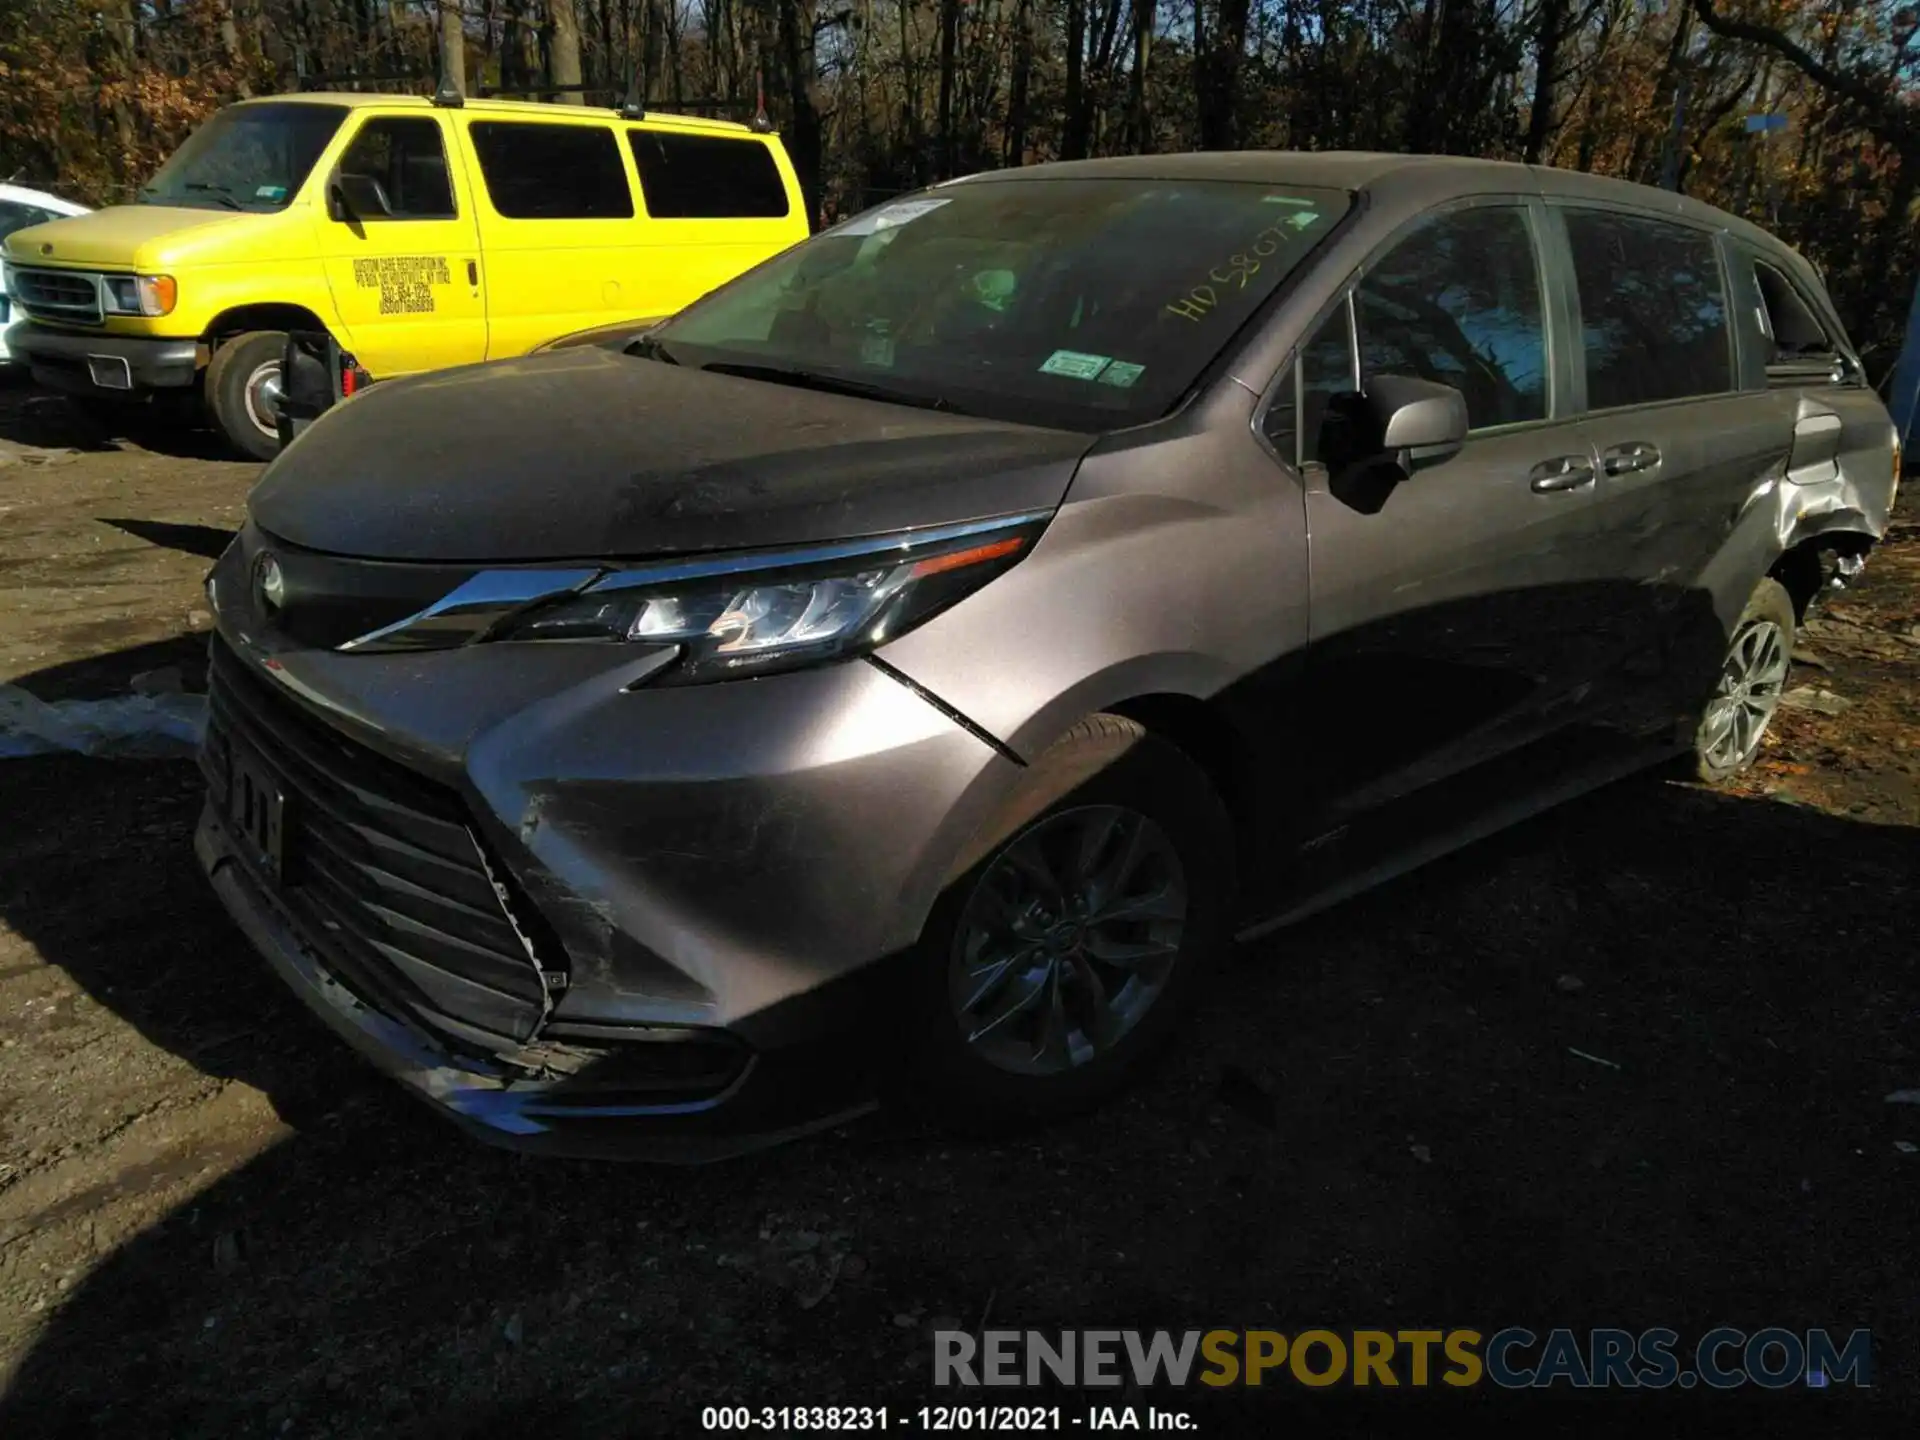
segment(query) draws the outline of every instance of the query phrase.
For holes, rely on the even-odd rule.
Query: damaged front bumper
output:
[[[699,1163],[729,1158],[834,1126],[873,1108],[865,1074],[839,1060],[846,1047],[810,1046],[765,1055],[741,1047],[736,1072],[708,1094],[662,1099],[654,1047],[680,1042],[694,1032],[666,1027],[632,1027],[630,1033],[603,1045],[539,1044],[492,1056],[463,1046],[374,1006],[344,983],[312,944],[210,802],[195,833],[195,853],[222,903],[259,953],[315,1014],[374,1065],[478,1138],[507,1148],[556,1155]]]

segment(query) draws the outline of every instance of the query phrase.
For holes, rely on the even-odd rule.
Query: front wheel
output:
[[[283,389],[282,369],[286,338],[283,332],[249,332],[228,339],[215,350],[205,376],[206,404],[217,426],[233,446],[252,459],[270,460],[280,452],[278,418]]]
[[[941,897],[916,956],[912,978],[912,1061],[922,1099],[951,1127],[976,1132],[1065,1115],[1093,1105],[1127,1084],[1165,1043],[1196,995],[1224,929],[1232,892],[1232,828],[1206,774],[1179,749],[1124,717],[1101,714],[1085,719],[1030,766],[994,826],[984,855]]]
[[[1757,756],[1764,734],[1779,705],[1790,666],[1796,628],[1796,611],[1790,594],[1778,581],[1768,578],[1755,590],[1733,631],[1718,682],[1702,716],[1692,751],[1697,777],[1710,782],[1724,780],[1748,768]]]

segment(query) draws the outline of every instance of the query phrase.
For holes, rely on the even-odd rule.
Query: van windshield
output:
[[[192,134],[139,193],[139,203],[260,212],[282,210],[297,193],[347,114],[343,106],[295,102],[239,105],[218,112]]]
[[[1008,419],[1085,430],[1119,428],[1161,416],[1183,396],[1244,324],[1351,206],[1348,192],[1236,181],[1005,178],[968,181],[881,206],[783,253],[654,331],[652,352],[683,363]]]

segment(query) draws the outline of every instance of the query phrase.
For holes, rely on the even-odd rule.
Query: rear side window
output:
[[[382,218],[401,220],[450,219],[457,215],[440,124],[431,118],[377,118],[362,125],[339,164],[342,174],[364,178],[386,203]]]
[[[1564,214],[1574,265],[1584,333],[1588,407],[1596,410],[1726,392],[1734,388],[1729,327],[1720,265],[1712,236],[1704,231],[1630,214],[1569,209]]]
[[[789,214],[789,195],[768,146],[755,140],[632,129],[626,132],[641,182],[646,209],[652,218],[675,219],[784,218]]]
[[[630,218],[635,214],[631,192],[611,128],[586,125],[477,121],[470,126],[471,137],[492,206],[503,217],[517,219],[583,219]]]
[[[1836,347],[1812,309],[1782,272],[1766,263],[1755,263],[1755,279],[1762,298],[1764,328],[1773,348],[1768,363],[1812,357],[1826,358],[1835,354]]]
[[[1464,393],[1472,429],[1543,419],[1547,416],[1547,362],[1538,267],[1525,213],[1517,207],[1493,206],[1446,213],[1421,225],[1370,270],[1355,291],[1362,381],[1380,374],[1411,376],[1450,385]]]

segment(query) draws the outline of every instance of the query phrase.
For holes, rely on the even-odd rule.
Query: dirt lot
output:
[[[1099,1117],[1015,1144],[955,1145],[886,1117],[735,1165],[690,1172],[531,1161],[475,1147],[366,1071],[285,996],[218,911],[189,854],[199,789],[190,763],[54,757],[0,760],[0,1367],[0,1435],[693,1434],[703,1403],[929,1403],[933,1323],[1034,1327],[1672,1327],[1690,1340],[1714,1324],[1874,1331],[1874,1390],[1624,1396],[1642,1429],[1733,1420],[1749,1432],[1860,1433],[1894,1423],[1920,1396],[1920,1297],[1914,1288],[1920,1109],[1884,1097],[1919,1085],[1920,535],[1910,488],[1903,525],[1811,635],[1793,682],[1841,697],[1785,714],[1761,769],[1722,792],[1637,778],[1248,949],[1154,1082]],[[201,573],[236,521],[254,467],[109,443],[76,427],[59,401],[0,390],[0,617],[0,675],[47,699],[125,693],[135,676],[179,665],[196,685]],[[1374,1433],[1414,1418],[1413,1395],[1287,1386],[1184,1400],[1210,1434],[1270,1429],[1283,1413]],[[1479,1390],[1421,1394],[1482,1423],[1527,1416],[1539,1434],[1624,1417],[1617,1404]]]

